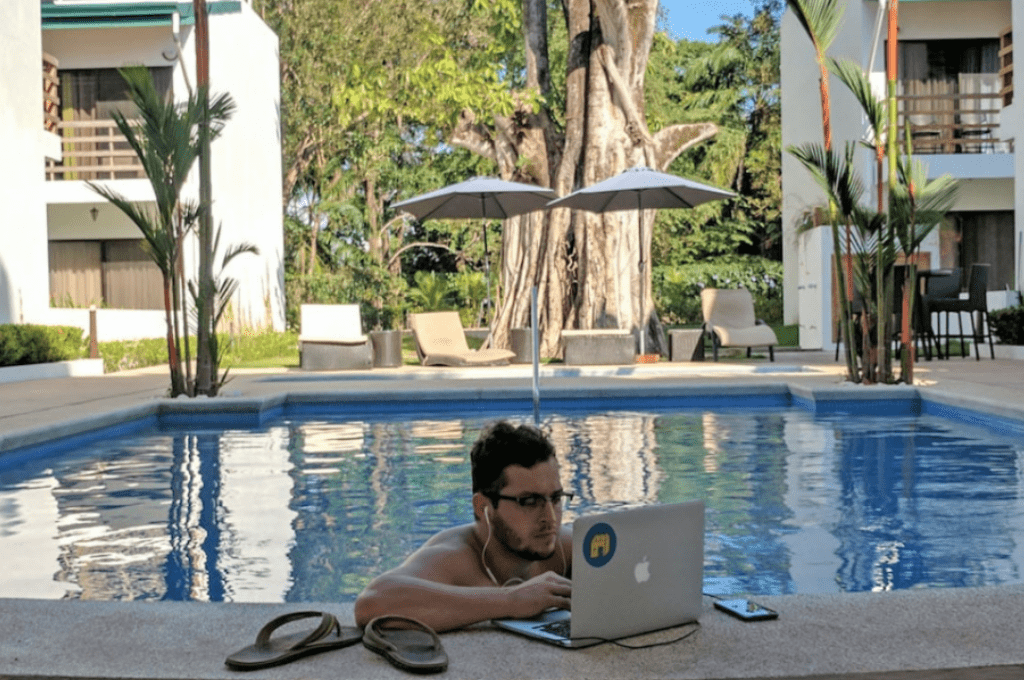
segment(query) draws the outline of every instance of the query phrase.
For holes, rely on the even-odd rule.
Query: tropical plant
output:
[[[417,271],[415,275],[415,287],[409,291],[409,296],[421,311],[434,311],[450,309],[451,305],[450,298],[453,292],[453,287],[447,275],[429,271]]]
[[[889,187],[887,204],[879,183],[877,211],[858,204],[866,189],[856,170],[856,143],[847,143],[842,156],[831,148],[831,135],[828,120],[827,86],[822,87],[825,146],[808,144],[788,149],[811,173],[828,200],[828,217],[833,233],[836,277],[842,294],[840,322],[847,352],[847,377],[854,382],[895,382],[887,347],[891,337],[890,320],[893,316],[893,269],[901,258],[907,266],[901,311],[902,327],[899,335],[904,353],[900,381],[913,383],[913,329],[910,310],[914,309],[915,267],[924,237],[941,222],[956,200],[957,184],[949,175],[929,180],[925,168],[911,157],[909,139],[905,140],[901,154],[896,152],[895,51],[890,49],[888,71],[890,77],[888,101],[882,102],[872,93],[865,73],[856,64],[828,59],[813,36],[818,62],[835,71],[859,100],[872,127],[870,143],[879,167],[883,143],[889,148]],[[814,25],[829,27],[838,26],[837,5],[831,0],[790,0],[810,35]],[[863,301],[860,329],[855,329],[851,320],[855,290]],[[895,40],[896,16],[890,12],[890,40]],[[845,240],[839,241],[839,226],[844,228]],[[879,209],[886,202],[887,212]]]
[[[140,122],[129,121],[120,111],[112,113],[115,124],[141,162],[154,193],[154,206],[133,202],[108,187],[88,181],[89,187],[121,210],[140,229],[145,241],[144,248],[162,273],[171,397],[183,394],[194,395],[195,386],[192,380],[188,322],[189,317],[183,270],[182,249],[184,240],[196,225],[200,207],[196,202],[182,199],[182,188],[199,154],[199,127],[202,105],[207,97],[206,89],[201,89],[178,104],[159,94],[148,69],[137,65],[119,70],[127,86],[129,97],[139,112]],[[222,94],[209,101],[210,134],[216,138],[235,109],[230,95]]]
[[[215,329],[221,320],[239,284],[236,278],[224,275],[224,272],[232,260],[239,255],[248,253],[258,255],[258,248],[254,245],[246,243],[227,246],[221,256],[220,269],[212,273],[211,283],[214,294],[211,318],[211,325]],[[219,370],[224,357],[218,335],[215,331],[209,334],[206,339],[211,368],[210,396],[216,395],[227,380],[228,368],[222,374]],[[195,281],[188,281],[188,287],[194,306],[195,318],[198,314],[200,292]],[[212,253],[215,257],[220,251],[220,242],[223,228],[219,225],[215,232],[212,244]],[[197,338],[197,342],[203,341]]]

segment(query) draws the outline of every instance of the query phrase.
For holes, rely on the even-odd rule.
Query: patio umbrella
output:
[[[451,218],[494,218],[503,219],[543,209],[557,196],[552,189],[527,184],[512,182],[490,177],[476,177],[397,203],[391,207],[409,212],[421,220]],[[535,422],[539,422],[539,355],[537,324],[537,292],[535,286],[532,292],[531,321],[533,379],[533,405]],[[490,273],[486,229],[484,229],[485,268],[487,280],[487,300],[490,307]]]
[[[691,208],[706,202],[728,198],[734,196],[733,192],[654,170],[648,167],[636,166],[603,181],[581,189],[548,204],[549,209],[558,207],[585,210],[598,213],[629,210],[638,210],[640,254],[640,308],[642,314],[645,307],[644,273],[645,269],[642,211],[646,209],[669,208]],[[640,323],[640,353],[644,355],[646,320]]]
[[[412,214],[420,220],[454,218],[504,219],[542,209],[556,196],[553,190],[533,185],[507,181],[492,177],[476,177],[393,204],[393,208],[403,210]],[[490,274],[486,227],[484,233],[485,265],[488,293],[488,304],[490,304]]]

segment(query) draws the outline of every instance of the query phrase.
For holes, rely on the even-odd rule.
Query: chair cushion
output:
[[[369,342],[369,338],[362,332],[360,307],[356,304],[302,304],[300,310],[300,342],[322,342],[344,344],[360,344]]]
[[[770,326],[766,325],[757,325],[745,328],[734,328],[712,325],[712,330],[718,335],[721,346],[747,347],[779,344],[777,338]]]

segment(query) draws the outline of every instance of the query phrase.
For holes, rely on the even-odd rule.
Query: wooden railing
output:
[[[999,73],[1001,88],[1000,92],[1002,99],[1003,106],[1009,106],[1013,100],[1013,51],[1012,47],[1013,43],[1012,26],[1001,30],[1000,37],[1000,47],[999,51],[1000,69]]]
[[[897,97],[899,115],[898,122],[901,132],[908,121],[914,154],[1001,153],[1013,152],[1012,142],[1000,138],[1000,120],[1003,101],[998,73],[982,74],[961,74],[958,80],[906,81],[900,83],[900,93]]]
[[[145,173],[136,155],[112,120],[90,121],[59,121],[58,131],[62,139],[63,160],[59,162],[47,161],[46,178],[50,180],[86,180],[146,178]]]
[[[43,103],[44,129],[49,132],[56,133],[60,119],[60,100],[58,68],[58,60],[43,51],[42,59]]]

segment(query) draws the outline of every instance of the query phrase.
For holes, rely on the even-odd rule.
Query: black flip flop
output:
[[[284,664],[299,658],[353,645],[362,638],[362,630],[354,627],[342,627],[332,614],[315,611],[302,611],[283,615],[272,620],[259,631],[255,644],[243,648],[228,656],[224,663],[231,669],[243,671],[256,670]],[[273,632],[285,624],[306,618],[321,617],[320,623],[314,630],[282,635],[272,639]]]
[[[415,619],[399,616],[381,616],[371,621],[366,627],[362,642],[366,648],[382,656],[399,669],[417,673],[438,673],[446,670],[448,666],[448,657],[436,632],[425,624]],[[387,626],[393,623],[403,624],[406,628],[392,628]]]

